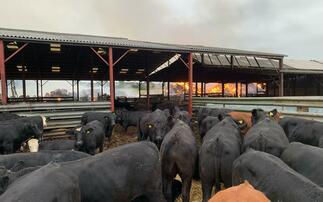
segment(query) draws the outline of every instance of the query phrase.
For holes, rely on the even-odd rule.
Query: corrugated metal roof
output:
[[[323,71],[323,63],[320,63],[316,61],[311,60],[307,60],[289,59],[285,59],[284,61],[284,65],[286,65],[292,68],[306,70],[319,70]]]
[[[293,73],[323,73],[323,62],[319,60],[304,60],[288,59],[284,59],[284,63],[283,70],[284,72]],[[266,58],[252,57],[248,57],[234,56],[234,66],[244,68],[249,67],[276,70],[280,67],[277,60],[268,59]],[[212,54],[204,54],[204,59],[203,64],[211,66],[227,66],[227,67],[231,66],[230,57],[226,57],[225,55],[220,55],[216,56]],[[200,54],[195,54],[195,60],[202,64],[202,60]],[[220,60],[221,64],[219,64],[218,59]]]
[[[254,51],[250,51],[234,49],[214,47],[201,46],[193,45],[186,45],[172,44],[149,42],[144,41],[132,40],[125,38],[120,38],[99,36],[95,36],[75,34],[58,33],[37,31],[24,30],[10,29],[0,28],[0,38],[10,40],[30,41],[45,42],[56,42],[61,43],[72,44],[102,46],[122,47],[127,48],[132,48],[147,49],[163,51],[180,52],[203,52],[207,53],[228,54],[238,55],[253,56],[257,56],[279,58],[286,56],[282,54],[268,53]]]

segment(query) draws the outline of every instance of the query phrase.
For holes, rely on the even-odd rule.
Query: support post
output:
[[[37,103],[39,100],[39,83],[37,78],[36,83],[36,93]]]
[[[162,93],[164,99],[164,92],[165,82],[163,80],[162,85]]]
[[[146,84],[146,88],[147,86],[146,91],[146,99],[147,109],[149,112],[150,108],[150,90],[149,81],[149,77],[147,77]]]
[[[94,96],[93,83],[93,78],[91,78],[91,102],[95,101],[94,100]]]
[[[201,95],[199,96],[204,97],[204,85],[202,81],[201,84]]]
[[[204,93],[203,97],[205,97],[207,93],[206,86],[207,83],[204,83]]]
[[[113,62],[113,51],[111,47],[110,46],[108,51],[109,53],[108,55],[109,59],[108,57],[109,62],[108,60],[109,66],[109,77],[110,83],[109,81],[110,87],[110,96],[111,108],[111,112],[114,112],[115,110],[114,102],[115,98],[114,91],[114,83]]]
[[[141,81],[139,81],[138,88],[138,93],[140,99],[141,97]]]
[[[246,97],[248,97],[248,82],[246,82]]]
[[[6,72],[5,67],[5,57],[4,48],[4,44],[2,40],[0,40],[0,70],[1,84],[1,88],[2,104],[5,105],[6,105],[8,101],[7,92]]]
[[[72,94],[73,100],[74,102],[74,96],[75,98],[74,94],[75,96],[74,87],[74,78],[72,81]]]
[[[198,97],[198,82],[196,82],[195,85],[195,96]]]
[[[222,97],[224,97],[224,89],[225,91],[224,86],[224,82],[222,80],[221,86],[222,84],[221,88],[222,86]]]
[[[235,95],[237,98],[239,94],[238,93],[238,82],[236,80],[235,86],[236,90]]]
[[[169,102],[170,99],[170,82],[167,82],[167,89],[168,87],[167,94],[167,98]]]
[[[43,100],[43,80],[40,81],[41,93],[41,100]]]
[[[22,71],[23,69],[22,74],[22,80],[23,94],[23,100],[25,103],[26,99],[26,88],[25,73],[25,66],[23,65]]]
[[[101,80],[101,96],[102,102],[104,100],[103,97],[104,91],[103,93],[104,89],[103,91],[104,86],[104,82],[105,81]]]
[[[283,67],[283,59],[279,59],[279,77],[280,81],[279,90],[279,95],[280,97],[284,96],[284,75],[282,71]]]
[[[79,80],[77,80],[77,101],[79,101]]]
[[[293,79],[293,96],[296,96],[296,81],[297,77],[295,76]]]
[[[193,54],[191,53],[189,53],[188,58],[188,65],[189,69],[188,73],[189,89],[188,106],[188,111],[191,116],[192,114],[192,98],[193,88],[192,90],[193,86],[192,84],[193,80]]]

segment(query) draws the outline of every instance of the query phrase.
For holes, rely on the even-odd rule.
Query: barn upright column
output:
[[[110,46],[108,52],[109,72],[109,77],[110,83],[109,81],[110,87],[110,96],[111,108],[111,112],[114,112],[115,111],[114,100],[115,102],[114,87],[114,77],[113,73],[114,75],[113,68],[113,51],[111,47]]]
[[[77,99],[75,100],[79,101],[79,80],[77,80],[77,85],[76,83],[77,87]]]
[[[1,84],[1,88],[2,104],[5,105],[6,105],[8,100],[7,93],[7,82],[6,78],[5,61],[4,44],[2,40],[0,40],[0,70]]]
[[[191,116],[192,114],[192,101],[193,85],[193,54],[191,53],[189,53],[188,58],[188,70],[189,68],[188,74],[189,88],[188,105],[188,111]]]
[[[170,83],[168,80],[167,85],[167,99],[169,102],[170,98]]]
[[[147,77],[146,82],[146,92],[147,90],[146,95],[146,101],[147,109],[149,112],[150,108],[150,90],[149,81],[149,77]]]
[[[279,78],[280,82],[279,87],[279,95],[280,97],[284,96],[284,75],[282,71],[283,67],[283,58],[279,59]]]
[[[91,86],[90,84],[91,88],[91,102],[95,101],[94,100],[94,91],[93,87],[94,89],[92,74],[91,77]]]

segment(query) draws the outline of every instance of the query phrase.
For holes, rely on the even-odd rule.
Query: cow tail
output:
[[[221,190],[221,163],[222,151],[223,149],[221,145],[219,139],[220,141],[219,136],[216,140],[214,151],[215,151],[215,184],[216,192]]]

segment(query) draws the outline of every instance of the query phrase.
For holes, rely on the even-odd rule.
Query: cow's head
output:
[[[30,122],[25,122],[24,124],[24,128],[28,130],[26,131],[28,131],[36,137],[34,138],[40,139],[38,138],[42,138],[43,133],[43,129],[41,128],[40,127],[36,122],[32,121]]]
[[[118,109],[118,110],[115,111],[115,123],[118,124],[122,124],[123,120],[123,116],[124,114],[123,110]]]
[[[29,141],[28,139],[27,145],[28,143],[29,151],[32,152],[38,152],[39,147],[39,143],[38,139],[30,139]]]
[[[92,155],[95,155],[96,151],[96,137],[93,133],[94,129],[91,127],[87,125],[86,125],[82,127],[81,132],[81,137],[80,144],[82,144],[82,146],[86,153],[88,153]]]
[[[251,113],[252,115],[251,122],[252,120],[252,125],[254,125],[260,121],[264,120],[266,117],[266,112],[265,114],[264,110],[260,109],[253,109]]]
[[[117,115],[113,112],[111,114],[104,116],[104,129],[105,127],[107,132],[106,136],[111,137],[112,135],[113,129],[116,123],[116,119]]]
[[[65,132],[66,134],[71,136],[75,138],[75,148],[80,151],[83,151],[83,143],[81,131],[82,127],[80,126],[72,129],[70,129]]]
[[[145,126],[148,132],[148,136],[150,140],[156,144],[159,149],[160,147],[160,146],[167,132],[170,130],[172,123],[173,118],[170,116],[167,117],[164,112],[160,110],[156,110],[151,114],[150,119],[146,122],[146,126]]]
[[[269,117],[270,117],[277,122],[279,122],[281,114],[276,110],[278,109],[274,109],[268,112],[270,113],[268,113]]]

